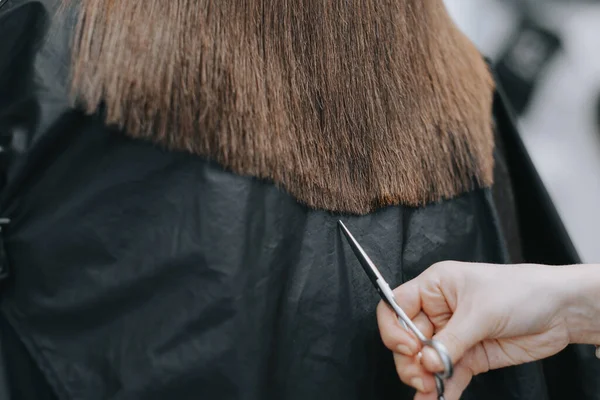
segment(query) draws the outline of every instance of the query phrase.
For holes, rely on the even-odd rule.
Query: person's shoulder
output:
[[[75,27],[75,17],[78,0],[0,0],[0,73],[0,83],[6,83],[9,79],[14,82],[21,82],[26,76],[30,77],[34,63],[43,64],[43,72],[53,70],[47,66],[52,64],[65,65],[69,56],[68,50],[70,42],[71,32]]]
[[[76,0],[0,0],[0,46],[4,43],[16,40],[17,38],[21,39],[23,35],[39,35],[40,30],[48,27],[50,22],[54,16],[74,8],[74,6],[80,1]],[[71,5],[64,7],[67,1]]]
[[[9,19],[17,18],[17,13],[36,12],[48,10],[59,6],[62,0],[0,0],[0,19],[1,23],[6,23]]]
[[[66,79],[68,72],[70,33],[74,28],[78,0],[0,0],[0,133],[10,132],[14,129],[20,129],[22,116],[27,114],[26,126],[37,125],[36,119],[40,109],[56,109],[58,104],[66,103]]]
[[[50,7],[61,0],[0,0],[0,68],[5,69],[7,65],[17,57],[19,52],[24,51],[27,44],[42,36],[44,29],[47,25]]]
[[[27,65],[31,61],[35,46],[43,36],[48,15],[46,6],[41,1],[23,0],[4,0],[0,7],[0,94],[5,101],[10,97],[6,91],[11,89],[11,82],[15,82],[22,74],[22,70],[27,69]]]

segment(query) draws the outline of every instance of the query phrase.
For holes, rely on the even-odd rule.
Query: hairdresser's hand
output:
[[[447,347],[455,366],[454,377],[446,383],[446,400],[457,400],[474,375],[490,370],[540,359],[553,355],[569,344],[569,333],[562,313],[565,287],[563,272],[565,268],[538,266],[502,266],[445,262],[433,266],[417,278],[396,289],[395,294],[398,303],[426,336],[435,338]],[[414,336],[403,330],[394,313],[382,302],[377,309],[380,332],[385,345],[394,352],[396,367],[402,381],[418,390],[416,398],[420,400],[435,399],[435,383],[431,372],[442,370],[441,363],[433,351],[426,349],[420,363],[417,355],[421,347]]]

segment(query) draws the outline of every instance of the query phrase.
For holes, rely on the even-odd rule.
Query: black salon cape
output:
[[[523,260],[559,264],[578,262],[577,256],[498,96],[494,107],[498,136],[495,188],[478,190],[423,208],[390,207],[360,218],[307,209],[269,182],[237,176],[198,156],[164,150],[152,144],[132,140],[67,106],[65,85],[68,63],[67,34],[73,23],[68,17],[51,35],[47,33],[49,12],[56,1],[7,0],[0,10],[0,132],[4,144],[0,216],[12,220],[2,231],[0,261],[6,276],[0,287],[0,329],[1,338],[0,399],[15,400],[150,400],[155,399],[318,400],[411,399],[413,392],[398,381],[390,352],[381,345],[374,314],[379,298],[337,229],[336,222],[342,217],[393,285],[408,281],[436,262],[447,259],[499,263]],[[463,399],[509,400],[546,399],[600,399],[600,365],[589,346],[574,346],[550,360],[488,373],[474,379]]]

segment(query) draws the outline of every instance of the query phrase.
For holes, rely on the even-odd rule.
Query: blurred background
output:
[[[521,134],[532,159],[558,210],[583,262],[600,263],[600,0],[445,0],[450,13],[464,32],[470,37],[482,53],[494,63],[500,81],[516,113]]]

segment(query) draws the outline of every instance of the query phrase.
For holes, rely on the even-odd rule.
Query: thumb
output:
[[[447,350],[454,366],[461,360],[465,353],[479,342],[484,339],[485,333],[481,328],[478,328],[479,324],[471,318],[466,318],[460,314],[455,313],[448,322],[446,326],[436,334],[433,338],[444,346]],[[442,361],[438,354],[434,349],[428,347],[422,350],[422,364],[430,373],[442,372],[444,368]]]

